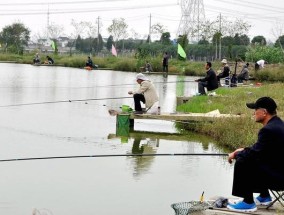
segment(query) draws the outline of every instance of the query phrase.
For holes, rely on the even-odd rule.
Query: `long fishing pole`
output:
[[[112,100],[119,99],[132,98],[133,100],[133,97],[112,97],[108,98],[101,98],[85,99],[79,99],[69,100],[53,101],[42,102],[28,103],[17,104],[5,105],[0,105],[0,107],[5,107],[22,106],[34,105],[47,104],[59,103],[74,102],[79,102],[86,101],[103,100]]]
[[[138,84],[136,83],[132,83],[130,84],[119,84],[105,85],[91,86],[75,87],[57,87],[55,88],[60,88],[61,90],[61,88],[66,89],[64,88],[71,89],[84,89],[89,88],[106,87],[114,87],[129,86],[133,86]],[[154,84],[161,84],[159,83],[165,84],[170,83],[168,84],[175,83],[182,83],[191,82],[195,82],[195,80],[189,80],[185,81],[174,81],[162,82],[164,81],[151,82]],[[53,88],[55,87],[40,87],[36,86],[36,87],[29,86],[27,87],[21,87],[24,88],[34,88],[39,89],[43,88],[44,89],[49,88]],[[14,88],[12,87],[6,87],[0,86],[0,88]]]
[[[61,159],[80,158],[93,158],[112,157],[146,157],[165,156],[228,156],[228,154],[226,153],[167,153],[153,154],[149,154],[145,153],[147,154],[110,154],[92,155],[88,155],[68,156],[63,156],[43,157],[38,157],[22,158],[4,159],[0,159],[0,162],[21,161],[36,160]]]

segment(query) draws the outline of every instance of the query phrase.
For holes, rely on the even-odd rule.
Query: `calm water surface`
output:
[[[128,98],[74,102],[68,102],[14,106],[9,105],[25,104],[83,99],[128,97],[127,92],[137,87],[135,83],[135,73],[96,70],[90,72],[85,70],[60,67],[38,67],[29,65],[9,64],[1,63],[0,68],[0,133],[1,137],[0,148],[0,159],[59,156],[108,154],[151,153],[218,153],[223,152],[215,147],[212,140],[194,135],[186,138],[173,134],[177,132],[172,122],[139,120],[135,121],[135,131],[169,132],[173,135],[131,133],[128,139],[116,136],[116,118],[108,115],[108,109],[118,109],[123,104],[133,105],[133,100]],[[164,156],[162,157],[120,157],[63,159],[5,162],[0,162],[0,185],[1,189],[0,202],[0,214],[11,215],[51,214],[56,215],[119,215],[170,215],[175,213],[170,206],[173,203],[199,199],[200,194],[205,190],[205,199],[216,195],[229,196],[231,191],[233,165],[228,165],[224,157]],[[149,75],[158,90],[160,99],[162,112],[174,112],[176,105],[176,94],[182,90],[184,95],[196,94],[197,87],[190,77],[183,78],[188,82],[182,87],[175,83],[182,79],[175,76],[169,76],[165,78],[160,75]]]

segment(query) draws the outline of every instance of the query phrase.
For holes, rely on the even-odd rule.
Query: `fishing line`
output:
[[[99,98],[87,99],[83,99],[67,100],[56,101],[42,102],[26,103],[20,104],[4,105],[0,105],[0,107],[7,107],[24,106],[34,105],[49,104],[59,103],[76,102],[91,101],[106,100],[110,100],[132,98],[133,100],[133,97],[112,97],[108,98]]]
[[[88,155],[68,156],[64,156],[44,157],[39,157],[21,158],[5,159],[1,159],[0,162],[20,161],[39,160],[59,159],[81,158],[95,158],[114,157],[144,157],[163,156],[228,156],[228,154],[226,153],[161,153],[159,154],[112,154],[92,155]]]
[[[86,87],[88,86],[82,87],[55,87],[58,89],[85,89],[89,88],[104,87],[115,87],[130,86],[134,86],[138,84],[136,83],[132,83],[134,84],[118,84],[106,85],[90,86]],[[173,83],[190,82],[196,82],[193,80],[190,80],[186,81],[177,81],[161,82],[151,82],[154,84],[160,84]],[[25,87],[20,87],[23,88],[31,88],[42,89],[55,88],[53,87],[38,87],[29,86]],[[0,86],[0,88],[13,88],[15,87],[10,87]]]

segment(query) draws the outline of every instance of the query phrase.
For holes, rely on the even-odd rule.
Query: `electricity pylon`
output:
[[[182,15],[179,26],[178,31],[178,36],[181,35],[187,35],[188,39],[192,42],[196,42],[199,41],[200,37],[200,27],[201,21],[205,20],[205,14],[204,9],[203,0],[180,0],[181,9],[182,11]]]

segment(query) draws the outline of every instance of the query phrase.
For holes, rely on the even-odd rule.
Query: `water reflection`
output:
[[[221,151],[214,144],[213,140],[195,134],[191,134],[187,136],[176,134],[176,129],[173,122],[169,122],[154,120],[136,120],[135,125],[135,131],[130,131],[128,135],[116,135],[116,118],[108,114],[108,108],[118,108],[123,104],[132,105],[133,99],[123,99],[135,82],[136,73],[130,73],[115,71],[102,71],[98,70],[89,72],[84,70],[60,67],[34,67],[30,65],[10,64],[1,64],[0,77],[0,105],[53,101],[112,97],[121,99],[78,102],[58,103],[1,108],[0,115],[1,150],[0,155],[1,159],[32,157],[63,156],[96,154],[169,153],[217,153]],[[55,214],[66,214],[70,215],[85,214],[123,214],[127,215],[138,214],[154,215],[159,214],[173,214],[170,204],[174,202],[193,200],[200,196],[201,191],[205,190],[206,196],[221,195],[226,196],[230,193],[231,181],[231,168],[223,158],[217,157],[162,156],[140,157],[124,157],[94,158],[1,163],[0,171],[3,176],[0,180],[1,193],[0,202],[9,202],[9,208],[0,208],[0,214],[11,215],[31,214],[34,208],[47,208]],[[176,104],[177,76],[151,75],[151,79],[154,83],[160,97],[162,112],[174,112]],[[194,91],[196,83],[188,82],[192,78],[184,76],[184,94]]]
[[[158,142],[158,139],[151,139],[147,138],[135,137],[132,146],[131,154],[155,154],[157,150],[156,148],[157,146],[156,142]],[[138,179],[146,172],[150,171],[150,168],[154,161],[155,157],[156,156],[148,156],[144,157],[136,156],[131,158],[130,158],[133,168],[133,174],[134,178],[138,178]]]

